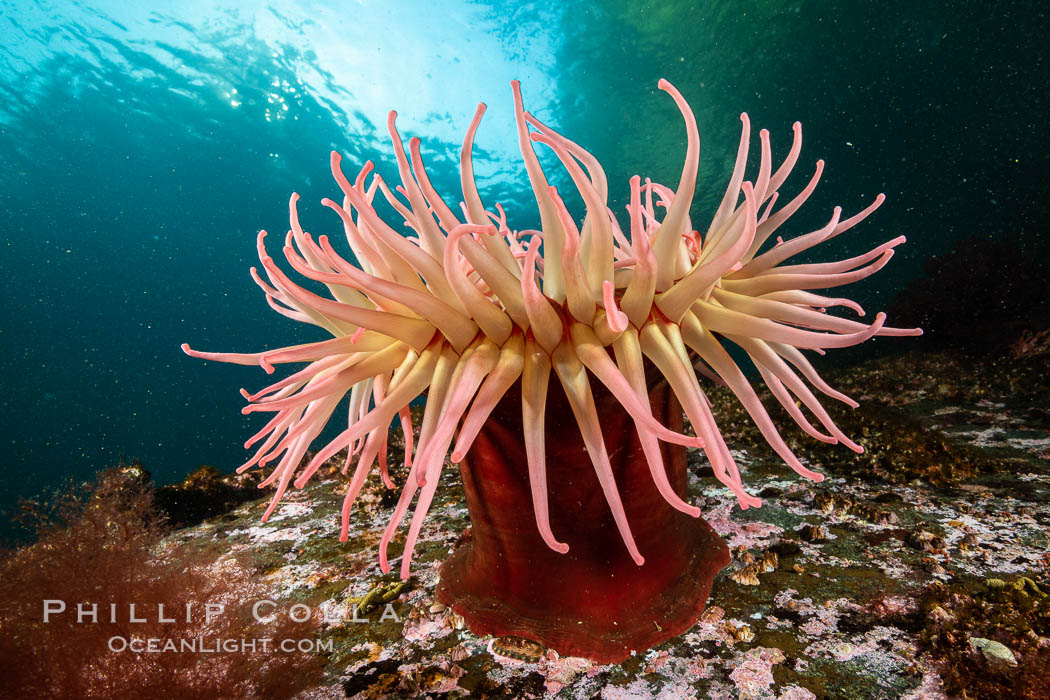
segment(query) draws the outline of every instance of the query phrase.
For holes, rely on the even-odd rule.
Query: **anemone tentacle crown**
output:
[[[856,302],[811,293],[865,279],[886,265],[903,235],[858,256],[831,263],[785,264],[789,259],[854,227],[885,201],[881,193],[867,208],[845,219],[837,206],[823,228],[766,245],[815,190],[824,166],[821,160],[805,188],[777,209],[779,193],[801,154],[801,125],[795,122],[792,146],[774,171],[768,131],[760,131],[761,162],[753,181],[744,181],[751,128],[746,113],[735,166],[725,194],[704,234],[694,229],[690,217],[699,157],[699,131],[689,104],[668,81],[659,81],[683,114],[689,144],[677,189],[631,177],[627,232],[607,205],[608,181],[595,157],[524,110],[518,82],[512,83],[519,144],[543,230],[511,230],[503,207],[486,208],[475,185],[471,158],[473,141],[486,106],[479,104],[460,151],[463,201],[458,215],[434,189],[423,166],[418,138],[411,138],[407,154],[391,111],[388,122],[402,184],[393,191],[367,162],[352,181],[342,172],[340,155],[331,154],[331,169],[344,198],[321,201],[340,218],[352,259],[342,257],[325,234],[315,239],[299,226],[296,193],[290,199],[290,226],[282,251],[292,269],[327,288],[330,298],[313,293],[290,279],[266,251],[264,230],[257,236],[262,272],[250,270],[272,308],[288,318],[322,327],[332,339],[250,354],[183,351],[197,358],[260,366],[270,374],[279,363],[307,363],[303,369],[247,397],[245,412],[271,412],[272,418],[245,446],[260,445],[239,471],[278,462],[263,484],[277,487],[263,518],[268,518],[291,483],[301,489],[322,464],[346,448],[345,475],[356,458],[343,505],[341,539],[347,538],[350,509],[374,465],[390,488],[385,449],[389,426],[398,416],[404,430],[409,474],[379,547],[381,568],[390,571],[387,547],[418,492],[401,563],[401,576],[408,578],[413,548],[450,449],[453,463],[462,460],[500,398],[520,380],[526,453],[536,527],[551,550],[568,551],[549,524],[543,414],[551,373],[562,385],[622,540],[635,563],[643,564],[620,500],[590,385],[600,381],[632,417],[655,485],[671,507],[698,518],[700,509],[686,502],[669,486],[658,441],[703,448],[717,479],[734,493],[742,509],[762,504],[746,491],[698,377],[729,386],[774,451],[800,476],[820,481],[822,476],[803,465],[784,442],[747,377],[726,349],[727,341],[744,350],[772,394],[804,432],[817,439],[861,451],[834,423],[811,389],[855,407],[856,403],[824,382],[801,351],[848,347],[878,335],[918,335],[921,330],[889,328],[881,312],[868,324],[826,313],[834,306],[865,314]],[[672,431],[654,419],[648,399],[646,366],[657,368],[684,409],[696,437]],[[587,209],[579,225],[539,165],[534,143],[550,149],[565,168]],[[350,425],[302,466],[304,455],[347,395]],[[379,194],[398,212],[413,233],[405,236],[380,218],[373,204]],[[426,391],[426,404],[417,438],[410,421],[409,403]]]

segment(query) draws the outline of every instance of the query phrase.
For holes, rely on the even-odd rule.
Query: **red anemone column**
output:
[[[523,439],[520,391],[512,388],[495,409],[460,467],[472,525],[441,569],[437,597],[464,617],[470,629],[479,635],[518,636],[538,641],[562,654],[584,656],[600,662],[617,662],[692,628],[704,608],[714,577],[731,560],[726,545],[707,523],[670,508],[655,487],[632,421],[613,396],[592,383],[603,433],[628,520],[645,565],[636,566],[624,546],[559,382],[554,380],[548,391],[545,427],[550,518],[555,537],[571,547],[565,555],[550,550],[537,533]],[[651,392],[652,415],[673,430],[682,430],[682,411],[665,383]],[[686,493],[685,453],[680,445],[660,444],[670,482],[680,496]]]

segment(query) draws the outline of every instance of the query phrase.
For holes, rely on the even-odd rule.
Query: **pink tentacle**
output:
[[[645,560],[638,550],[629,526],[616,484],[602,434],[592,394],[581,362],[571,350],[563,345],[559,345],[553,357],[553,365],[575,416],[586,448],[622,539],[630,555],[637,565],[643,565]]]
[[[497,229],[491,226],[465,224],[456,226],[450,231],[444,252],[443,262],[450,285],[463,304],[486,336],[498,344],[502,344],[509,336],[513,327],[511,319],[495,304],[490,300],[466,277],[459,251],[459,242],[464,235],[479,234],[486,236],[497,235]]]
[[[863,452],[863,448],[848,438],[835,424],[816,398],[808,388],[777,354],[772,351],[763,341],[745,337],[727,336],[733,341],[745,349],[757,365],[762,365],[771,372],[807,406],[830,433],[850,449],[859,453]]]
[[[326,461],[355,440],[378,428],[385,430],[394,416],[414,398],[427,388],[431,380],[431,374],[438,360],[439,347],[435,345],[424,351],[402,381],[395,386],[381,403],[322,448],[314,457],[295,484],[299,488],[303,488],[314,472]],[[405,451],[410,451],[407,443]]]
[[[624,331],[629,323],[628,317],[618,308],[615,296],[615,287],[613,282],[607,280],[603,282],[603,303],[610,330],[616,333]]]
[[[712,285],[724,275],[748,248],[754,239],[756,228],[756,203],[753,190],[750,183],[744,182],[743,187],[745,195],[745,205],[741,232],[736,241],[721,254],[705,262],[699,262],[690,273],[677,282],[667,291],[657,295],[655,303],[671,322],[678,322],[690,308],[695,301],[703,297]]]
[[[906,237],[902,235],[880,245],[864,254],[840,261],[824,263],[810,263],[776,268],[778,274],[799,274],[826,275],[847,272],[878,258],[884,253],[907,241]],[[773,271],[760,272],[758,276],[766,276]]]
[[[687,151],[682,173],[674,199],[655,234],[652,247],[655,256],[659,264],[656,286],[658,291],[663,291],[670,287],[673,281],[684,272],[677,264],[677,252],[681,243],[681,233],[686,228],[685,224],[694,194],[698,168],[700,143],[698,129],[694,114],[682,95],[668,81],[661,79],[658,84],[659,89],[665,91],[673,98],[681,113],[685,122],[687,133]]]
[[[433,186],[426,171],[421,156],[420,147],[421,143],[419,137],[412,137],[409,141],[412,169],[418,181],[424,197],[436,215],[441,226],[448,232],[461,223]]]
[[[266,256],[261,262],[273,280],[280,282],[296,300],[330,317],[373,330],[403,341],[419,350],[429,342],[435,329],[430,323],[417,319],[352,306],[318,296],[296,285],[285,276],[270,257]]]
[[[789,448],[776,428],[754,390],[727,352],[709,332],[703,329],[694,316],[689,313],[683,321],[682,328],[684,340],[708,362],[726,382],[752,419],[767,442],[774,450],[791,468],[804,477],[819,481],[823,480],[823,476],[806,468]]]
[[[563,201],[558,194],[556,188],[550,187],[548,191],[559,218],[564,234],[564,246],[561,257],[567,304],[571,315],[579,321],[588,322],[593,319],[595,311],[594,294],[589,284],[585,268],[581,256],[581,238],[576,226]]]
[[[443,348],[434,368],[427,402],[421,427],[417,449],[419,453],[414,461],[393,514],[380,540],[379,549],[380,568],[386,574],[391,570],[388,554],[388,546],[405,515],[418,488],[420,473],[426,466],[419,457],[426,448],[446,403],[448,388],[458,361],[457,355],[448,348]],[[431,482],[436,489],[436,479]]]
[[[801,151],[802,131],[801,123],[796,121],[792,126],[793,132],[793,142],[788,154],[781,166],[772,176],[766,191],[775,193],[786,180],[796,163]]]
[[[829,397],[834,398],[848,405],[852,408],[856,408],[860,405],[848,396],[836,390],[824,381],[801,352],[792,346],[772,342],[768,344],[775,352],[795,366],[812,385]]]
[[[634,175],[630,181],[630,202],[628,209],[630,215],[632,244],[637,261],[632,278],[621,300],[621,308],[635,326],[641,327],[649,317],[656,287],[657,261],[650,244],[649,237],[643,228],[644,224],[640,196],[640,178]]]
[[[765,201],[768,190],[770,179],[772,159],[771,154],[770,135],[768,130],[762,129],[760,132],[761,154],[759,175],[755,183],[755,187],[756,207]]]
[[[770,217],[759,226],[754,242],[744,259],[751,259],[764,242],[789,218],[800,208],[813,192],[819,182],[824,166],[824,160],[817,160],[814,174],[804,189],[790,202]]]
[[[816,439],[829,444],[838,444],[840,440],[830,435],[824,434],[814,427],[798,406],[794,398],[779,379],[763,365],[756,365],[756,368],[773,395],[799,427],[805,432]]]
[[[670,483],[656,436],[639,422],[635,421],[637,435],[650,469],[650,473],[658,491],[668,504],[674,508],[692,517],[700,517],[701,509],[690,505],[680,498]],[[613,345],[618,368],[630,384],[631,388],[642,402],[649,416],[648,393],[642,354],[636,332],[632,329],[623,334]]]
[[[788,326],[766,319],[755,317],[705,302],[698,302],[692,309],[699,320],[709,329],[720,333],[740,335],[789,344],[802,348],[838,348],[849,347],[863,342],[877,334],[885,323],[885,313],[878,314],[873,324],[865,329],[853,333],[837,334],[812,332]]]
[[[844,298],[832,298],[821,296],[802,290],[786,290],[779,292],[771,292],[755,298],[782,302],[810,308],[830,308],[838,306],[849,308],[863,318],[865,311],[857,302]]]
[[[735,494],[742,509],[761,505],[761,500],[749,495],[744,491],[738,475],[734,477],[736,468],[720,434],[709,415],[710,411],[696,380],[695,374],[682,365],[680,360],[656,325],[652,322],[643,328],[640,338],[641,349],[654,363],[666,378],[698,435],[704,440],[704,448],[716,477]]]
[[[565,296],[561,277],[562,271],[561,253],[564,245],[563,234],[556,211],[549,195],[549,184],[533,148],[527,125],[519,81],[511,82],[519,146],[525,165],[527,174],[538,206],[542,228],[548,244],[544,247],[544,261],[546,272],[544,283],[544,294],[559,304]]]
[[[539,343],[550,352],[561,342],[563,331],[562,321],[548,299],[540,291],[535,281],[535,264],[541,239],[539,235],[534,234],[528,245],[526,258],[522,270],[521,285],[522,295],[531,330]]]
[[[744,179],[750,136],[750,121],[747,113],[741,113],[742,130],[734,168],[727,189],[704,238],[709,246],[714,242],[736,208],[741,186]]]
[[[785,260],[826,240],[838,224],[841,213],[841,207],[835,207],[830,221],[825,227],[816,231],[797,237],[786,243],[780,244],[742,266],[737,272],[732,273],[731,277],[750,277],[776,266]]]
[[[569,546],[555,538],[550,526],[546,469],[545,433],[546,401],[552,361],[545,351],[536,344],[530,335],[525,342],[521,392],[522,402],[523,431],[530,486],[530,490],[538,533],[551,550],[561,553],[568,552]]]
[[[494,367],[498,359],[498,348],[490,341],[483,341],[474,347],[473,351],[461,360],[454,371],[451,381],[451,389],[446,399],[446,403],[438,420],[432,436],[425,449],[421,449],[418,459],[428,462],[430,471],[434,469],[434,459],[443,459],[448,451],[456,427],[483,380]],[[430,476],[427,469],[420,469],[417,478],[420,488],[425,485]]]
[[[805,290],[812,289],[825,289],[850,284],[869,277],[884,268],[895,252],[891,249],[883,252],[879,258],[867,266],[853,271],[834,274],[780,274],[772,270],[760,276],[742,280],[723,280],[723,287],[728,290],[735,291],[752,296],[761,296],[769,293],[797,289]]]
[[[570,330],[576,356],[609,390],[637,423],[646,430],[663,441],[690,447],[703,447],[703,440],[672,431],[659,423],[652,415],[645,401],[637,394],[609,356],[607,352],[589,327],[577,323],[572,326]]]
[[[299,463],[316,433],[312,434],[308,433],[301,436],[297,441],[288,451],[273,474],[280,474],[280,481],[274,495],[260,520],[266,522],[282,498],[288,486],[295,469]]]
[[[522,373],[524,362],[524,336],[519,332],[515,332],[508,340],[503,347],[496,367],[485,380],[463,422],[450,458],[453,463],[458,463],[464,459],[476,437],[493,409]]]
[[[453,389],[446,401],[442,416],[431,440],[419,458],[421,467],[418,473],[422,478],[418,481],[421,491],[406,540],[401,566],[401,578],[407,580],[410,575],[410,566],[415,544],[438,484],[440,475],[456,426],[485,376],[492,370],[497,360],[497,348],[488,340],[478,346],[457,372],[453,380]]]
[[[599,287],[602,280],[612,280],[613,272],[613,252],[614,242],[611,227],[605,214],[607,209],[606,201],[601,196],[573,158],[558,142],[541,133],[532,133],[531,140],[549,145],[563,164],[584,200],[587,212],[584,224],[584,232],[588,235],[587,260],[584,266],[588,289],[592,301],[594,294],[592,290]],[[559,204],[553,191],[551,198],[559,208],[559,216],[564,231],[566,218],[571,219],[563,203]]]

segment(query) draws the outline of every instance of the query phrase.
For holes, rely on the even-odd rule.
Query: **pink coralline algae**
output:
[[[743,655],[743,661],[732,670],[729,677],[734,683],[742,698],[757,698],[767,694],[774,681],[772,667],[786,660],[784,654],[778,649],[772,648],[756,647]]]
[[[245,413],[269,413],[270,421],[245,444],[256,451],[240,470],[277,463],[263,483],[276,486],[265,520],[291,485],[302,488],[323,463],[346,450],[342,538],[347,538],[350,509],[375,466],[388,488],[395,488],[385,461],[388,427],[397,418],[405,431],[408,476],[379,545],[380,567],[390,570],[388,547],[418,493],[399,568],[408,578],[414,548],[449,452],[465,478],[475,537],[464,544],[474,565],[513,566],[516,536],[489,516],[494,483],[527,508],[547,564],[531,543],[519,545],[530,565],[485,573],[472,584],[462,562],[441,572],[453,599],[489,594],[469,586],[507,587],[501,601],[532,579],[554,587],[549,599],[589,587],[585,574],[557,574],[558,561],[590,570],[620,564],[588,558],[588,550],[608,546],[599,531],[615,531],[627,562],[643,571],[650,589],[693,572],[699,600],[686,599],[682,613],[647,611],[670,620],[663,632],[677,633],[696,620],[712,576],[728,560],[704,525],[686,526],[675,518],[698,519],[701,509],[686,502],[682,447],[702,447],[718,480],[732,491],[742,509],[762,504],[746,490],[700,380],[728,385],[772,448],[798,475],[821,480],[791,452],[728,347],[737,346],[749,358],[772,395],[804,432],[823,442],[863,449],[840,431],[812,390],[854,407],[857,403],[826,384],[802,352],[854,346],[876,335],[918,335],[920,330],[890,328],[881,312],[868,324],[826,312],[835,306],[865,315],[858,303],[811,292],[863,280],[888,264],[903,235],[860,255],[835,262],[786,264],[790,259],[853,228],[883,203],[884,195],[847,219],[837,206],[824,227],[792,238],[780,238],[784,225],[815,190],[825,165],[819,160],[809,181],[794,197],[781,192],[802,151],[799,123],[786,158],[774,169],[769,132],[761,130],[758,172],[744,180],[752,134],[746,113],[735,166],[722,200],[703,234],[690,218],[699,158],[699,133],[694,115],[678,89],[659,81],[683,115],[687,138],[684,167],[676,189],[636,176],[630,178],[626,228],[607,206],[609,183],[595,156],[525,111],[517,82],[513,87],[518,140],[543,230],[512,230],[502,206],[486,207],[474,182],[471,148],[486,107],[479,105],[460,152],[462,199],[458,211],[439,195],[425,171],[418,137],[405,148],[391,111],[388,123],[402,185],[392,188],[367,164],[348,178],[336,152],[330,166],[343,198],[321,202],[337,215],[351,256],[345,258],[326,234],[314,237],[299,226],[297,193],[290,200],[290,226],[280,250],[291,269],[328,290],[324,297],[293,281],[269,253],[265,230],[256,241],[262,269],[250,271],[273,310],[293,320],[320,327],[331,339],[254,353],[185,352],[195,357],[260,367],[273,374],[275,364],[304,363],[305,367],[246,397]],[[553,152],[587,208],[581,222],[549,183],[534,150],[537,143]],[[346,397],[350,424],[303,465],[302,458]],[[400,214],[412,234],[403,235],[379,216],[376,196]],[[544,619],[546,599],[508,602],[524,618]],[[617,640],[612,657],[654,642],[646,634]],[[661,421],[681,404],[696,437]],[[408,404],[425,392],[426,404],[418,434],[412,427]],[[673,538],[707,552],[702,562],[667,546]],[[507,474],[498,455],[521,453],[521,473]],[[564,513],[567,503],[594,502],[597,493],[600,512]],[[601,658],[603,651],[579,648],[555,635],[553,645]],[[484,618],[458,607],[473,629],[490,629]],[[628,610],[593,611],[596,619],[631,615]],[[579,427],[572,435],[550,434],[556,424]],[[613,431],[615,410],[623,413],[625,430]],[[595,599],[620,600],[617,590],[594,594]],[[616,578],[623,590],[648,588]],[[509,536],[485,540],[486,527]],[[638,513],[660,513],[648,526]],[[508,551],[485,551],[495,539]],[[657,500],[631,498],[649,489]],[[650,394],[665,381],[669,395]]]

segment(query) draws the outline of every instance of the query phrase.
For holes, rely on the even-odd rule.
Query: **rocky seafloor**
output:
[[[801,439],[791,444],[803,461],[828,475],[821,484],[802,480],[778,462],[729,393],[713,392],[717,416],[750,491],[764,499],[764,507],[740,511],[729,491],[718,484],[699,452],[690,456],[690,498],[732,549],[733,561],[717,578],[702,621],[686,633],[617,665],[599,665],[582,658],[563,657],[528,640],[479,638],[434,597],[438,568],[469,523],[456,469],[447,469],[417,544],[410,581],[381,573],[376,560],[378,542],[395,500],[378,484],[370,484],[353,510],[348,543],[337,540],[342,481],[335,472],[302,491],[290,491],[267,524],[259,521],[265,500],[254,500],[170,534],[160,546],[210,551],[215,573],[234,564],[249,569],[267,598],[306,605],[320,622],[313,634],[323,643],[322,666],[299,696],[313,698],[455,697],[666,698],[1050,698],[1050,411],[1046,355],[979,364],[947,353],[913,353],[875,360],[830,374],[830,382],[862,403],[860,410],[834,409],[840,428],[867,448],[864,454]],[[775,416],[788,436],[787,417]]]

